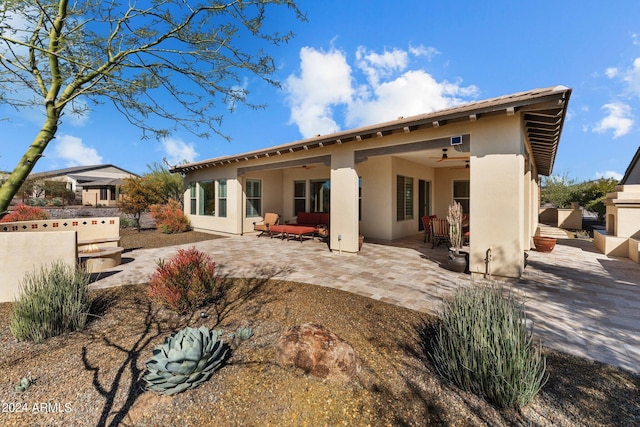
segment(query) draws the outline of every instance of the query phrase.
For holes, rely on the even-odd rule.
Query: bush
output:
[[[546,382],[546,362],[541,353],[541,345],[533,346],[531,333],[527,330],[524,306],[510,293],[504,297],[501,287],[493,286],[459,289],[451,300],[445,301],[441,320],[438,326],[432,346],[431,357],[438,373],[461,388],[481,396],[501,408],[520,408],[529,403]]]
[[[47,205],[47,200],[43,198],[32,198],[26,200],[26,205],[30,206],[34,206],[43,207]]]
[[[121,216],[119,221],[121,229],[132,228],[136,227],[136,220]]]
[[[182,249],[172,258],[167,262],[160,260],[157,268],[150,280],[148,291],[149,296],[155,299],[167,307],[179,313],[184,314],[201,306],[212,298],[217,282],[215,278],[215,264],[209,256],[193,247],[187,250]]]
[[[65,264],[58,260],[49,266],[45,266],[26,274],[21,283],[21,296],[14,304],[9,326],[12,333],[17,340],[31,340],[38,342],[50,337],[59,335],[66,332],[80,330],[84,328],[90,304],[88,293],[89,275],[84,269]]]
[[[49,214],[44,210],[36,207],[32,207],[22,204],[15,206],[12,212],[3,217],[0,222],[29,221],[38,220],[45,220],[49,219]]]
[[[150,206],[150,211],[152,218],[156,221],[156,225],[163,233],[168,234],[178,233],[187,231],[190,225],[189,221],[178,202],[174,200],[169,200],[169,202],[165,204],[158,204]]]

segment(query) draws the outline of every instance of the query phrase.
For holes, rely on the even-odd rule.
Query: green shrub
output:
[[[120,227],[121,229],[132,228],[136,227],[137,222],[133,219],[121,216],[120,219]]]
[[[150,206],[150,213],[155,221],[158,228],[165,234],[170,234],[184,232],[189,230],[190,224],[179,203],[174,200],[170,200],[165,204],[158,204]]]
[[[84,328],[90,304],[88,293],[89,275],[84,269],[65,264],[58,260],[49,266],[45,266],[26,274],[21,282],[21,296],[14,304],[9,326],[12,333],[18,340],[32,340],[36,342],[70,331],[80,330]]]
[[[202,305],[213,297],[213,292],[216,287],[217,281],[215,277],[215,264],[209,256],[193,247],[187,250],[180,249],[177,254],[167,262],[159,260],[158,267],[150,279],[148,291],[149,296],[155,299],[167,307],[179,313],[184,314]]]
[[[432,343],[431,357],[438,373],[461,388],[481,396],[501,408],[520,408],[529,403],[546,382],[546,361],[541,352],[541,345],[533,346],[531,332],[527,330],[524,304],[518,301],[511,293],[505,296],[500,286],[477,287],[459,289],[450,300],[445,301],[442,316]]]

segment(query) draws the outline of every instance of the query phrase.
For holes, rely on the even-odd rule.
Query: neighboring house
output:
[[[597,249],[606,255],[627,257],[640,264],[640,147],[639,147],[627,169],[623,178],[612,193],[607,194],[606,207],[606,223],[605,230],[594,230],[594,243]]]
[[[67,168],[32,174],[30,176],[31,179],[42,180],[50,180],[61,181],[65,183],[68,190],[74,191],[77,195],[81,194],[82,204],[95,206],[99,205],[108,206],[114,206],[117,204],[119,188],[122,184],[124,178],[137,176],[137,175],[113,165],[109,164],[102,165],[80,166]]]
[[[470,216],[470,271],[482,275],[490,265],[492,275],[519,278],[525,266],[525,251],[529,250],[538,224],[539,190],[540,176],[551,174],[571,92],[566,86],[555,86],[472,103],[440,111],[316,137],[274,147],[177,166],[171,170],[185,175],[185,212],[196,230],[240,234],[253,232],[253,221],[260,221],[266,212],[278,212],[284,220],[292,220],[300,210],[330,212],[329,249],[343,253],[357,253],[359,234],[374,240],[391,241],[415,234],[421,229],[421,216],[432,214],[446,218],[449,203],[458,200]],[[491,262],[486,262],[487,253],[491,253]]]
[[[636,152],[626,171],[624,176],[620,182],[619,181],[619,185],[636,185],[640,184],[640,146]]]

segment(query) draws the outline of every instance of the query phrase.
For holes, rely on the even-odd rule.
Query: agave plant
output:
[[[225,358],[227,349],[222,340],[218,340],[218,332],[202,326],[198,328],[187,327],[165,339],[164,343],[153,350],[153,357],[146,362],[147,372],[143,377],[148,389],[166,395],[173,395],[190,388],[194,388],[209,378],[214,371],[219,368]]]

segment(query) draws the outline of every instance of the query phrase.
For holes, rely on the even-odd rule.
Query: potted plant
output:
[[[541,236],[538,235],[533,237],[534,245],[538,252],[543,252],[547,253],[552,252],[556,244],[557,239],[553,237]]]
[[[454,201],[449,207],[448,212],[447,219],[449,226],[449,236],[451,247],[449,254],[448,266],[452,271],[463,272],[467,270],[467,261],[466,254],[460,252],[463,240],[462,229],[463,212],[460,203]]]

